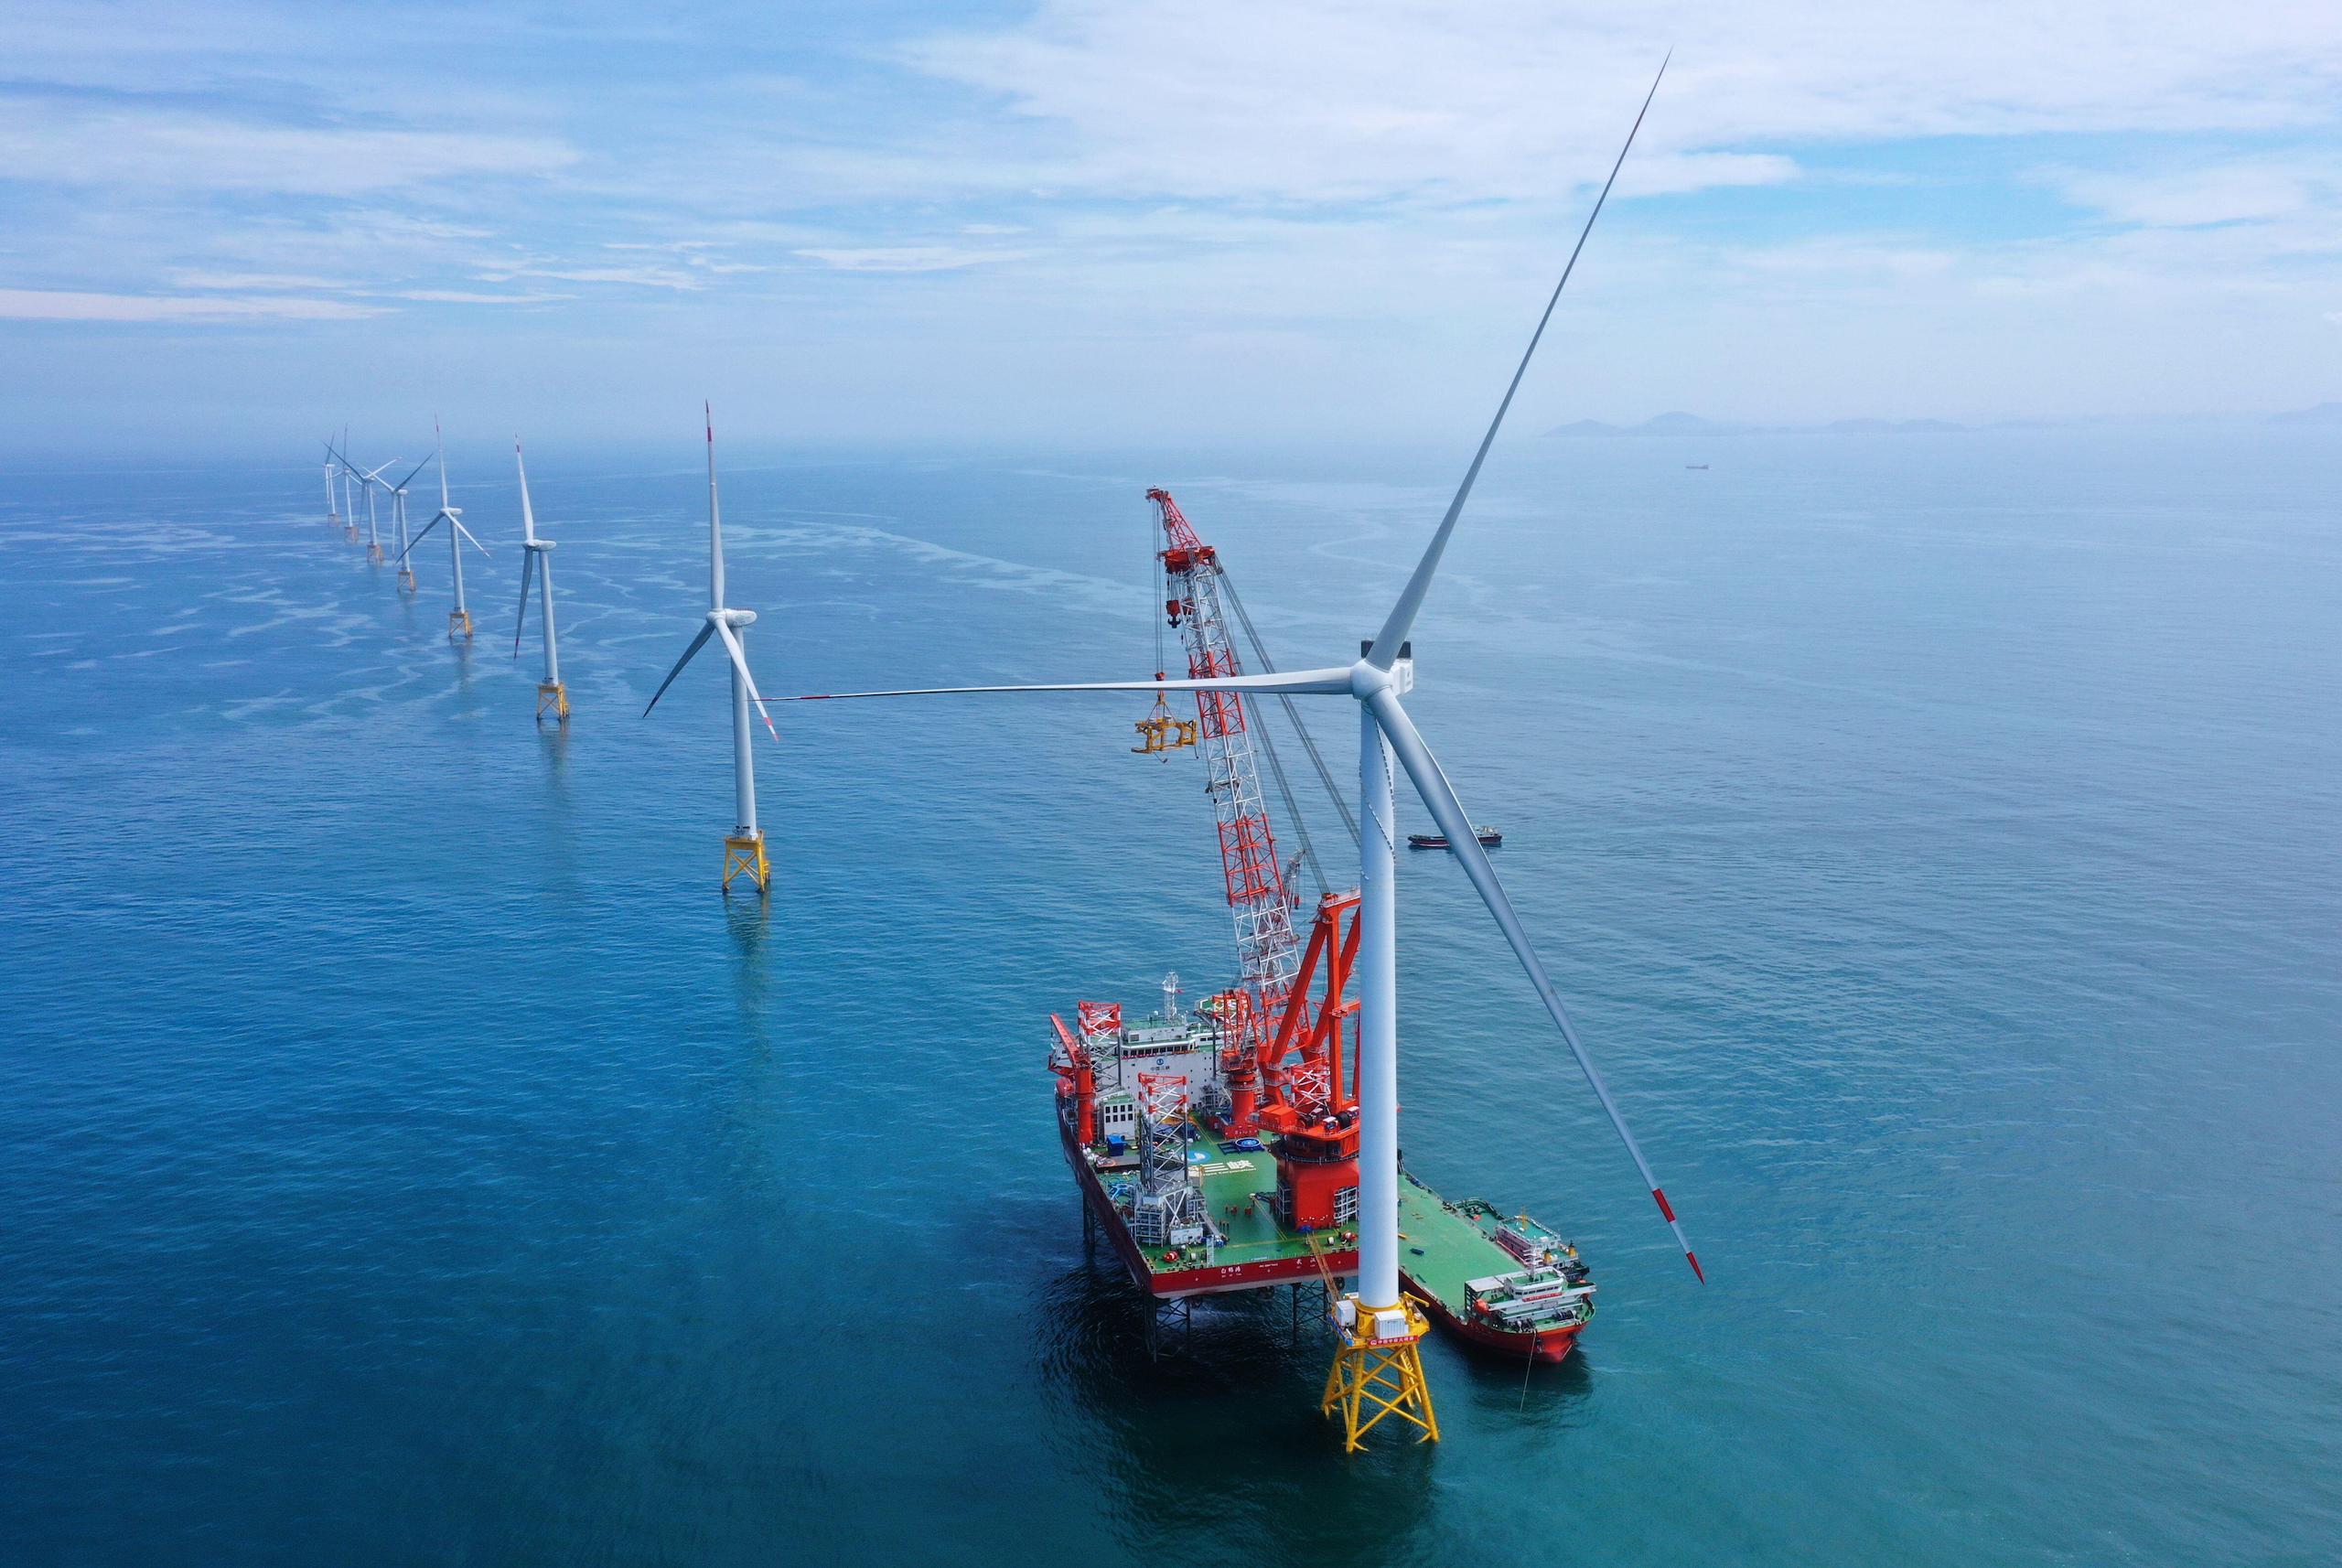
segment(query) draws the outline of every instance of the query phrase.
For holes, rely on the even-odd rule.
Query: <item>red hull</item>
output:
[[[1467,1341],[1516,1359],[1530,1359],[1555,1364],[1566,1359],[1585,1325],[1582,1324],[1539,1332],[1513,1332],[1459,1318],[1437,1297],[1417,1287],[1410,1279],[1405,1287],[1445,1327]]]

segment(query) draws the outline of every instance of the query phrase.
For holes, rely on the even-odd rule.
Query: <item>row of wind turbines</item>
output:
[[[448,527],[452,597],[446,633],[450,640],[473,639],[475,629],[465,596],[463,545],[468,542],[492,560],[492,553],[462,521],[462,509],[451,503],[441,429],[435,419],[434,456],[417,463],[395,482],[382,478],[402,457],[365,469],[347,456],[348,436],[325,442],[324,475],[329,527],[339,528],[349,542],[359,542],[358,507],[365,506],[367,553],[371,562],[396,561],[396,591],[406,595],[420,591],[411,563],[414,549],[443,521]],[[770,890],[770,865],[757,814],[751,703],[775,740],[779,737],[747,661],[742,634],[757,618],[755,611],[727,606],[712,412],[705,408],[710,553],[710,605],[703,627],[662,681],[643,712],[646,717],[682,670],[712,638],[720,639],[730,661],[736,821],[725,841],[723,887],[744,875],[761,894]],[[560,666],[550,556],[556,544],[536,532],[521,441],[514,438],[521,520],[522,572],[513,647],[516,660],[524,630],[532,586],[538,588],[543,661],[536,710],[536,721],[568,725],[572,710]],[[427,463],[438,465],[439,508],[420,530],[410,532],[406,503],[407,486]],[[385,557],[376,492],[386,493],[394,556]]]
[[[1355,1284],[1333,1307],[1338,1343],[1321,1405],[1344,1413],[1346,1448],[1359,1449],[1364,1431],[1394,1413],[1429,1442],[1439,1435],[1418,1348],[1429,1324],[1403,1293],[1399,1264],[1398,781],[1402,776],[1447,838],[1453,858],[1480,899],[1621,1143],[1696,1278],[1706,1277],[1671,1205],[1594,1060],[1476,832],[1471,815],[1402,703],[1417,685],[1411,635],[1473,489],[1664,75],[1663,60],[1456,490],[1400,594],[1355,660],[1249,674],[994,685],[909,687],[791,697],[792,702],[1006,695],[1050,693],[1225,693],[1350,701],[1357,719],[1360,901],[1356,963],[1359,1016],[1355,1075],[1360,1119]],[[730,663],[737,823],[725,843],[725,883],[749,874],[761,891],[768,886],[768,860],[756,820],[750,705],[772,724],[748,668],[742,636],[756,615],[727,604],[711,415],[708,424],[710,585],[705,621],[645,707],[646,715],[707,642],[720,639]],[[448,524],[456,597],[449,636],[472,634],[461,584],[461,542],[474,539],[448,501],[443,455],[440,510],[419,534],[406,537],[403,481],[390,489],[400,561],[441,521]],[[327,482],[331,507],[338,462],[344,504],[354,479],[369,505],[369,542],[374,538],[373,488],[389,467],[360,471],[328,444]],[[537,538],[521,469],[524,570],[521,616],[524,618],[530,570],[553,545]],[[556,690],[550,576],[543,577],[548,684]]]

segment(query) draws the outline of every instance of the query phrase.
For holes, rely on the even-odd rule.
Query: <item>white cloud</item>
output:
[[[555,137],[402,128],[320,128],[257,124],[141,106],[0,98],[0,164],[14,180],[85,186],[137,186],[317,196],[348,196],[487,176],[543,176],[575,164],[576,152]]]
[[[876,273],[923,273],[951,271],[1021,259],[1028,252],[972,250],[940,245],[935,246],[881,246],[853,248],[803,248],[793,253],[841,271]]]
[[[161,295],[0,289],[0,318],[25,320],[131,322],[208,322],[270,319],[291,320],[349,320],[384,314],[386,309],[342,301],[286,296]]]
[[[2068,199],[2123,222],[2152,227],[2185,227],[2294,218],[2334,201],[2342,179],[2328,165],[2316,167],[2253,162],[2141,175],[2069,171],[2052,177]]]
[[[494,305],[530,305],[566,300],[577,297],[571,294],[547,293],[516,294],[494,294],[457,290],[418,289],[398,291],[396,297],[418,302],[435,303]]]
[[[176,287],[211,290],[331,290],[343,286],[339,281],[329,277],[287,274],[205,271],[181,269],[170,274],[170,282]]]
[[[1389,0],[1176,0],[1144,5],[1050,0],[1028,19],[1004,27],[960,29],[915,41],[902,57],[921,72],[989,94],[1035,134],[1026,162],[1051,183],[1140,194],[1330,200],[1424,192],[1478,198],[1549,193],[1600,174],[1650,70],[1671,41],[1682,47],[1644,135],[1650,154],[1741,153],[1799,142],[2040,132],[2256,128],[2331,123],[2342,78],[2342,8],[2265,0],[2210,8],[2173,0],[1983,0],[1950,10],[1924,0],[1829,0],[1796,6],[1565,3],[1479,7]]]

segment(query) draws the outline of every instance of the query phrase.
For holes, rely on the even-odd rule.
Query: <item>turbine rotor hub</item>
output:
[[[1389,691],[1397,695],[1404,695],[1413,690],[1413,670],[1412,658],[1400,659],[1389,671],[1381,670],[1362,658],[1348,669],[1350,693],[1359,701],[1367,701],[1379,692]]]

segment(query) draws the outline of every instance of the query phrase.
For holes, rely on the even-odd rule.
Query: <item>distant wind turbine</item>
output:
[[[540,724],[550,710],[563,725],[569,722],[570,709],[559,668],[553,598],[550,571],[550,554],[556,542],[539,538],[535,531],[521,439],[516,435],[515,447],[524,529],[523,552],[523,578],[521,587],[513,657],[517,656],[525,619],[532,571],[541,584],[541,618],[545,671],[538,688],[537,719]]]
[[[375,493],[376,488],[385,488],[378,477],[399,459],[394,458],[369,471],[359,469],[344,456],[341,460],[358,477],[368,510],[367,553],[370,560],[381,563],[384,558],[379,534]]]
[[[749,709],[752,701],[776,742],[779,738],[747,663],[741,633],[757,618],[753,611],[727,607],[711,413],[706,416],[709,487],[710,604],[704,625],[645,707],[646,717],[674,680],[712,636],[721,639],[730,661],[736,785],[736,825],[725,840],[723,885],[726,892],[736,875],[747,873],[760,893],[769,890],[769,866],[763,836],[757,825]]]
[[[444,444],[437,422],[435,418],[435,451],[437,458],[442,501],[438,512],[414,535],[400,554],[403,563],[408,554],[443,520],[449,525],[453,592],[453,605],[448,617],[448,637],[470,639],[475,631],[466,603],[460,553],[462,542],[470,541],[486,557],[491,554],[460,521],[460,510],[450,506],[444,458]]]
[[[355,542],[359,537],[355,521],[355,510],[350,492],[350,485],[356,470],[344,455],[341,458],[343,503],[342,515],[346,541]],[[345,425],[339,455],[346,454],[349,445],[347,425]]]
[[[410,473],[392,487],[394,542],[397,551],[396,590],[411,594],[416,590],[417,585],[408,555],[410,545],[406,508],[407,485],[421,467],[431,460],[427,458],[419,462]]]

